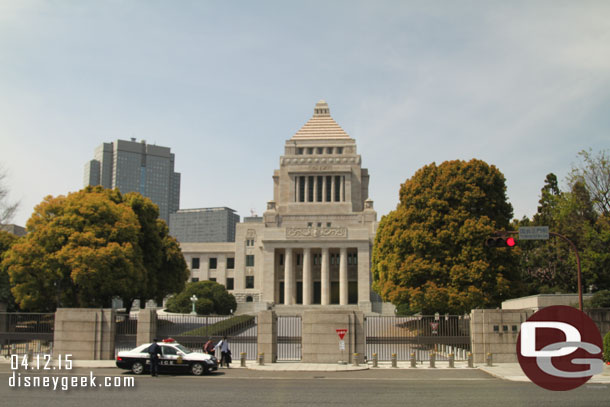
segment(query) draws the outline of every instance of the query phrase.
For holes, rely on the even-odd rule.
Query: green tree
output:
[[[184,313],[190,313],[192,310],[192,303],[190,299],[194,294],[198,299],[195,305],[196,312],[203,315],[214,314],[223,315],[227,315],[236,309],[237,304],[233,295],[229,293],[224,286],[212,281],[189,282],[183,291],[170,298],[167,302],[167,309],[169,312]]]
[[[113,297],[123,298],[128,306],[134,298],[157,298],[170,293],[172,289],[180,290],[188,276],[186,266],[175,241],[167,236],[166,224],[155,221],[158,211],[150,200],[129,195],[125,197],[117,190],[107,190],[100,187],[88,187],[80,191],[56,198],[48,197],[36,207],[34,213],[27,223],[28,235],[13,245],[6,254],[3,263],[8,270],[15,299],[23,310],[51,311],[58,307],[109,307]],[[170,283],[166,289],[160,289],[159,274],[163,274]]]
[[[610,158],[607,151],[602,150],[595,155],[591,150],[587,151],[583,150],[578,153],[581,158],[582,162],[573,168],[568,179],[571,185],[577,182],[584,184],[591,197],[592,203],[598,213],[603,216],[610,217]]]
[[[3,303],[7,305],[7,311],[11,312],[16,310],[16,306],[14,298],[10,290],[10,279],[6,267],[2,263],[3,256],[18,239],[15,235],[4,231],[0,231],[0,303]]]
[[[419,170],[400,187],[400,202],[395,210],[381,219],[375,239],[372,258],[373,289],[385,300],[391,301],[404,313],[461,313],[477,307],[494,306],[518,293],[521,288],[518,282],[517,258],[510,249],[489,249],[484,247],[485,238],[495,231],[508,228],[512,215],[512,206],[507,202],[505,180],[499,169],[482,161],[474,159],[468,162],[462,161],[445,162],[438,166],[433,163]]]

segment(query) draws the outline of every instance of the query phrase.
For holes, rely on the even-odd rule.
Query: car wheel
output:
[[[136,361],[132,364],[131,369],[131,370],[134,374],[139,375],[143,373],[145,368],[145,365],[140,361]]]
[[[191,371],[193,375],[198,376],[204,374],[206,369],[204,368],[203,364],[199,363],[195,363],[191,365]]]

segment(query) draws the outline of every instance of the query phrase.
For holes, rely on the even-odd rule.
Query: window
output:
[[[233,290],[234,288],[234,279],[232,278],[227,278],[226,283],[226,289],[229,290]]]
[[[299,266],[300,266],[301,262],[301,256],[300,254],[296,254],[296,265]]]
[[[341,147],[337,147],[336,149],[336,153],[339,154],[343,154],[343,148]]]
[[[227,258],[227,269],[234,269],[234,258],[230,257],[231,258]]]
[[[197,256],[197,258],[192,258],[191,261],[191,269],[199,269],[200,265],[200,260]]]
[[[255,240],[253,239],[247,239],[246,242],[246,246],[253,247],[255,244]]]
[[[254,265],[254,255],[246,255],[246,266],[249,267],[253,267]]]
[[[357,253],[348,253],[347,257],[348,265],[357,265]]]
[[[327,222],[326,227],[330,228],[332,224],[330,223],[332,222]]]
[[[304,202],[305,200],[305,178],[304,176],[300,176],[299,178],[298,176],[298,201],[300,202]]]
[[[326,153],[328,154],[332,154],[333,152],[333,148],[331,147],[327,147],[326,149]]]
[[[215,282],[218,280],[215,278],[209,278],[209,281]]]
[[[297,148],[296,154],[299,155],[303,155],[303,148]]]
[[[332,176],[326,176],[326,197],[325,201],[327,202],[331,202],[332,194]]]
[[[335,201],[341,201],[341,191],[340,187],[341,183],[341,176],[335,176]]]
[[[322,223],[320,222],[318,222],[317,225],[318,228],[321,228],[322,227]]]
[[[195,277],[194,276],[191,280],[191,282],[198,282],[199,280],[199,278]]]
[[[217,258],[210,258],[209,261],[209,269],[216,269],[217,267]]]
[[[307,225],[307,227],[311,228],[313,225],[313,223],[312,222],[308,222]]]
[[[245,279],[245,283],[246,289],[253,289],[254,287],[254,276],[246,276]]]
[[[322,202],[323,198],[323,176],[317,176],[317,192],[316,190],[317,198],[317,202]]]
[[[284,263],[284,256],[283,254],[279,254],[279,264],[281,267]]]
[[[162,354],[165,355],[177,355],[177,351],[175,348],[167,346],[161,346]]]
[[[318,147],[317,150],[317,154],[323,154],[323,150],[325,150],[321,147]]]
[[[312,153],[313,155],[313,148],[309,147],[311,148],[307,148],[307,154],[311,155]]]

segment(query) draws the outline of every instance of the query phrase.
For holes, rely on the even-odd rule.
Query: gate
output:
[[[116,327],[115,340],[115,353],[130,350],[136,347],[138,317],[138,313],[129,314],[125,313],[117,313],[115,316]]]
[[[10,354],[51,354],[53,346],[53,337],[55,318],[55,313],[22,313],[16,312],[12,313],[2,312],[0,315],[0,356],[10,357]]]
[[[232,316],[207,316],[158,314],[157,325],[157,337],[162,338],[172,338],[184,346],[194,351],[201,352],[205,343],[210,339],[216,344],[225,336],[227,336],[233,359],[237,360],[241,353],[246,353],[246,359],[255,361],[257,354],[257,316],[246,315]]]
[[[277,349],[278,361],[300,361],[302,357],[302,323],[301,316],[278,316],[277,326],[278,326]]]
[[[441,316],[435,315],[433,316],[370,316],[365,318],[366,352],[367,358],[371,360],[373,353],[377,354],[379,360],[391,360],[391,354],[397,354],[397,360],[409,360],[411,353],[415,353],[416,360],[421,362],[429,359],[430,352],[436,352],[436,360],[448,360],[449,354],[453,353],[456,360],[466,360],[471,347],[470,334],[470,315],[456,316],[445,315]]]

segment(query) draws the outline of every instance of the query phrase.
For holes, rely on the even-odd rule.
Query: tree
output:
[[[521,288],[518,282],[517,257],[508,249],[488,249],[484,247],[485,238],[497,230],[507,228],[512,216],[512,206],[507,202],[505,181],[504,177],[497,168],[475,159],[468,162],[462,161],[445,162],[438,166],[433,163],[419,170],[400,187],[400,202],[395,210],[382,218],[375,239],[372,258],[373,288],[385,300],[390,301],[406,313],[461,313],[477,307],[499,305],[500,301],[513,297]]]
[[[23,310],[52,311],[57,307],[110,307],[112,298],[119,297],[128,301],[128,309],[133,298],[152,298],[151,292],[158,296],[173,289],[180,289],[189,275],[184,260],[175,258],[181,254],[175,241],[167,236],[167,229],[153,218],[158,215],[158,210],[149,200],[128,195],[123,197],[118,190],[106,190],[99,186],[86,188],[80,191],[56,198],[48,197],[36,207],[34,213],[27,223],[28,234],[8,251],[3,262],[10,276],[13,295]],[[171,282],[165,292],[158,284],[160,272]]]
[[[583,162],[579,165],[573,168],[568,180],[571,186],[579,181],[584,185],[591,197],[592,202],[597,212],[606,217],[610,217],[610,158],[607,151],[601,151],[595,156],[591,150],[587,151],[583,150],[578,153]]]
[[[183,291],[167,300],[167,309],[169,312],[184,313],[190,313],[192,310],[192,303],[190,299],[194,294],[198,299],[195,305],[195,309],[198,314],[205,315],[211,314],[226,315],[230,314],[237,306],[234,296],[228,292],[224,286],[212,281],[189,282]]]
[[[2,264],[3,254],[8,251],[18,238],[12,234],[4,231],[0,231],[0,303],[3,303],[7,305],[7,311],[11,312],[16,310],[14,298],[10,290],[10,279],[6,268]]]
[[[5,224],[10,222],[19,206],[19,202],[12,202],[12,203],[8,201],[9,190],[5,183],[6,174],[4,170],[0,167],[0,224]]]

